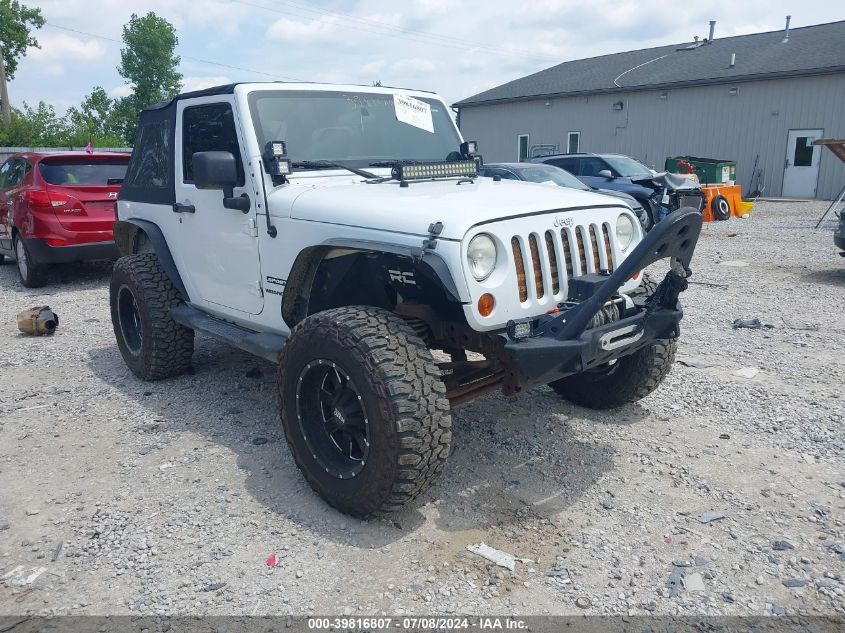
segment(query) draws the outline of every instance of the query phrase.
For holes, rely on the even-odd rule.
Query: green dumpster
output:
[[[666,159],[664,167],[665,171],[676,173],[686,173],[680,166],[681,160],[695,167],[695,173],[698,177],[701,184],[720,184],[735,183],[736,177],[736,161],[705,158],[690,156],[679,156]]]

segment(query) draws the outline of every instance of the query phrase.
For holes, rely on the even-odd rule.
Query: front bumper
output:
[[[49,264],[68,263],[80,261],[112,259],[119,257],[118,249],[113,241],[89,243],[65,246],[51,246],[46,241],[37,239],[27,239],[25,242],[34,261],[39,264]]]
[[[562,340],[545,335],[530,338],[524,341],[511,341],[505,344],[505,350],[513,366],[517,368],[517,384],[521,390],[548,383],[563,377],[582,372],[633,353],[661,339],[674,338],[680,335],[679,323],[683,315],[680,305],[676,303],[673,308],[661,308],[650,312],[642,308],[638,314],[598,327],[587,329],[575,338]]]
[[[509,365],[505,388],[507,393],[514,393],[592,368],[633,353],[661,339],[677,337],[682,313],[678,299],[680,293],[686,288],[690,262],[701,228],[701,214],[691,209],[674,212],[656,226],[612,274],[604,279],[594,276],[586,285],[590,295],[580,302],[567,304],[561,312],[530,321],[530,335],[524,338],[515,338],[516,322],[509,325],[510,338],[503,344]],[[618,291],[626,281],[653,263],[666,258],[671,258],[670,271],[651,296],[638,298],[633,305],[626,307],[618,320],[596,326],[594,317],[618,296]]]

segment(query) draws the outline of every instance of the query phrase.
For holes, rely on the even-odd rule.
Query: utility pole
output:
[[[8,91],[5,69],[5,64],[3,56],[3,51],[2,42],[0,42],[0,106],[2,106],[2,123],[7,128],[11,126],[11,107],[9,102]]]

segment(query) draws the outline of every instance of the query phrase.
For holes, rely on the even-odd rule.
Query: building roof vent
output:
[[[781,43],[787,43],[789,40],[789,33],[790,29],[791,15],[787,15],[786,18],[784,38]]]

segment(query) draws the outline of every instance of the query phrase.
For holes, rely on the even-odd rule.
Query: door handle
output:
[[[188,204],[174,203],[172,207],[175,213],[189,213],[194,214],[196,210],[194,205]]]

